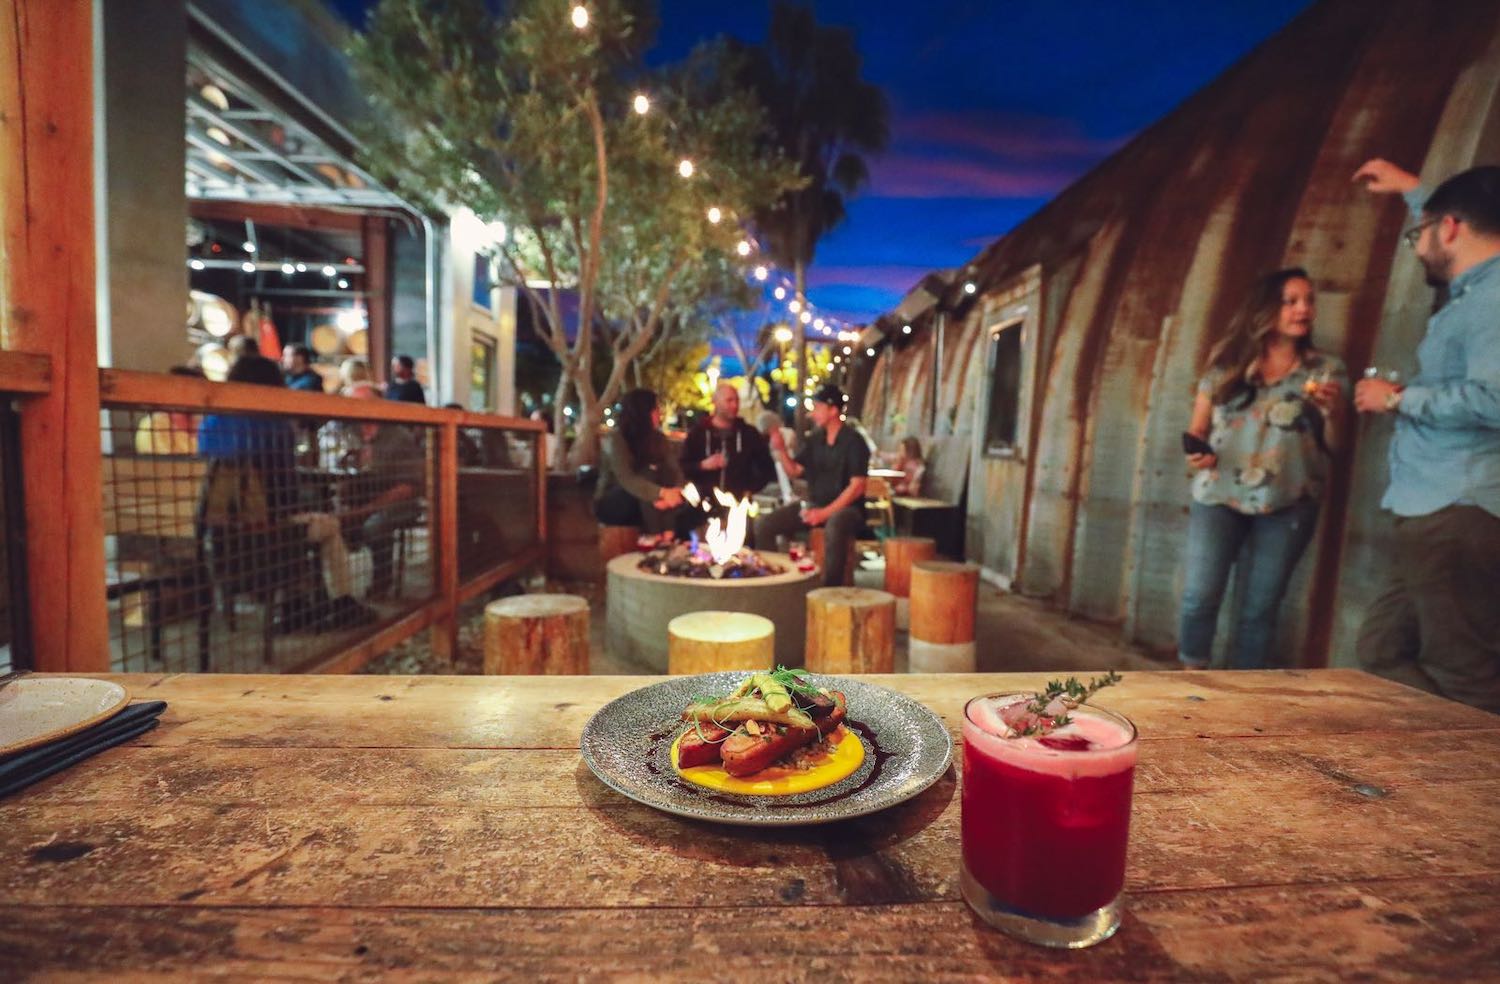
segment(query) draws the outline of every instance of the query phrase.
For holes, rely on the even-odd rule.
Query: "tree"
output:
[[[806,270],[813,260],[817,242],[845,218],[845,200],[867,183],[869,172],[862,154],[879,153],[889,140],[888,107],[884,91],[862,78],[862,61],[851,29],[818,24],[810,8],[779,0],[773,7],[766,43],[746,49],[746,78],[771,116],[772,145],[793,161],[805,182],[756,214],[756,223],[775,261],[794,270],[795,298],[806,306]],[[806,326],[796,321],[794,346],[798,365],[806,359]],[[804,411],[800,402],[797,409],[797,430],[804,430]]]
[[[698,271],[732,264],[743,222],[796,185],[795,168],[764,150],[765,116],[753,96],[732,83],[739,71],[723,47],[700,49],[680,65],[647,72],[640,58],[651,39],[654,14],[643,0],[591,0],[585,7],[566,0],[515,0],[493,17],[484,0],[380,0],[350,52],[380,122],[367,137],[365,159],[377,176],[433,206],[469,208],[484,221],[504,221],[508,233],[494,243],[503,281],[529,296],[541,314],[542,336],[563,367],[555,411],[561,425],[562,396],[576,392],[581,410],[570,465],[594,459],[603,408],[616,400],[630,366],[693,300],[692,292],[718,280]],[[595,338],[607,339],[612,360],[602,386],[594,379]],[[558,287],[577,294],[576,326],[565,317]],[[634,112],[636,95],[648,96],[650,111]]]

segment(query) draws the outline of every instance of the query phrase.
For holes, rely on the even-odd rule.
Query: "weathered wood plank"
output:
[[[323,747],[575,747],[587,719],[605,702],[658,679],[647,677],[551,677],[517,678],[343,676],[322,678],[213,675],[141,675],[115,676],[139,699],[164,699],[171,704],[160,727],[141,740],[149,745],[203,744]],[[1253,673],[1129,673],[1103,703],[1132,717],[1146,742],[1187,737],[1332,734],[1383,731],[1500,729],[1500,717],[1349,670]],[[1043,674],[955,674],[857,677],[905,693],[934,710],[957,735],[965,700],[978,693],[1035,688],[1046,682]]]
[[[580,764],[549,753],[506,753],[446,764],[434,774],[453,782],[428,805],[419,793],[394,806],[367,802],[432,780],[418,762],[396,771],[348,767],[347,758],[278,762],[291,779],[284,791],[275,788],[275,767],[250,777],[223,776],[211,764],[155,777],[161,793],[123,804],[25,802],[0,810],[0,901],[236,904],[459,905],[569,906],[584,889],[596,907],[674,906],[711,903],[729,880],[739,901],[777,905],[791,873],[803,881],[798,903],[837,904],[955,900],[957,893],[959,803],[951,776],[911,803],[866,820],[822,828],[767,832],[689,823],[607,793]],[[1289,779],[1269,774],[1253,784],[1225,782],[1154,788],[1146,775],[1135,801],[1128,886],[1136,891],[1500,873],[1500,840],[1495,837],[1500,778],[1380,786],[1356,782],[1322,758]],[[358,786],[394,772],[385,794],[360,793]],[[1353,785],[1383,790],[1385,795],[1361,795]],[[1235,768],[1242,772],[1254,758],[1249,750]]]
[[[1122,928],[1113,941],[1091,950],[1062,955],[1012,940],[980,924],[961,903],[850,908],[833,915],[828,909],[740,906],[670,910],[518,909],[419,909],[118,907],[82,923],[78,908],[51,905],[0,907],[0,976],[61,975],[117,979],[121,973],[285,979],[360,979],[387,974],[538,980],[718,980],[751,978],[792,981],[985,979],[990,981],[1481,980],[1500,964],[1500,935],[1493,932],[1493,913],[1500,908],[1500,878],[1478,878],[1129,895]]]

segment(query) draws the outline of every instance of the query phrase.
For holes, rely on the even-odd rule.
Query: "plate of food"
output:
[[[860,681],[780,668],[773,672],[728,672],[676,678],[636,690],[605,705],[586,723],[580,744],[585,763],[605,785],[640,803],[683,817],[748,826],[796,826],[831,822],[875,813],[918,795],[941,777],[951,762],[953,747],[947,728],[930,710],[905,695]]]

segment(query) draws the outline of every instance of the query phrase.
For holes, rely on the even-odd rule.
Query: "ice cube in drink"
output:
[[[1029,737],[1005,737],[1031,694],[1001,694],[975,698],[965,707],[961,826],[963,895],[983,920],[1024,939],[1050,946],[1083,947],[1105,940],[1119,927],[1119,894],[1123,888],[1136,748],[1134,726],[1122,716],[1085,704],[1069,712],[1071,724]]]

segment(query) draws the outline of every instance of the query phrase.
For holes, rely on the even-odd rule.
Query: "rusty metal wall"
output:
[[[1346,359],[1353,374],[1373,362],[1409,370],[1434,299],[1415,260],[1396,240],[1408,216],[1398,198],[1370,196],[1349,183],[1356,166],[1372,156],[1386,156],[1434,181],[1479,161],[1500,161],[1500,4],[1492,0],[1324,0],[976,258],[965,272],[981,286],[974,298],[955,288],[938,303],[947,316],[942,411],[953,405],[953,431],[973,434],[976,448],[969,488],[968,553],[1028,594],[1046,597],[1080,615],[1118,623],[1127,638],[1166,652],[1174,645],[1189,492],[1179,444],[1202,361],[1250,281],[1266,270],[1294,264],[1308,267],[1318,287],[1317,342]],[[1287,664],[1350,664],[1361,614],[1380,586],[1388,522],[1380,512],[1389,421],[1360,421],[1341,453],[1317,539],[1300,566],[1286,602],[1281,642]],[[1041,267],[1024,350],[1031,382],[1015,457],[983,456],[988,327],[1024,272]],[[869,404],[866,423],[895,438],[928,420],[927,374],[933,371],[930,316],[904,345],[888,347],[876,374],[891,373],[891,400]]]

